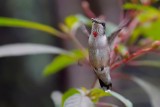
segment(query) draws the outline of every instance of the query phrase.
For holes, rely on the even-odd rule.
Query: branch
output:
[[[160,67],[160,61],[156,61],[148,60],[140,60],[138,61],[133,61],[128,63],[129,65],[136,66],[147,66],[156,67]]]
[[[96,16],[92,11],[90,8],[90,6],[88,2],[86,1],[82,1],[82,7],[86,15],[90,18],[95,18]]]
[[[131,60],[135,59],[135,58],[140,56],[144,54],[152,51],[156,49],[160,46],[160,41],[158,41],[154,42],[149,48],[139,50],[136,52],[132,54],[128,57],[112,65],[111,66],[111,70],[112,70],[116,68],[125,63],[129,62]]]
[[[96,76],[95,80],[92,85],[91,88],[95,88],[98,81],[98,78]]]

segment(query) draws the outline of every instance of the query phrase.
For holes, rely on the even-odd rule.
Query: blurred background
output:
[[[51,92],[55,90],[59,90],[63,92],[69,88],[74,87],[78,88],[83,86],[89,88],[90,88],[95,78],[94,72],[87,72],[92,70],[89,67],[76,65],[63,70],[60,72],[48,77],[43,76],[42,73],[44,67],[52,61],[54,57],[53,55],[44,54],[42,55],[33,55],[17,57],[1,58],[0,61],[0,107],[55,107],[50,97]],[[81,5],[81,0],[0,0],[0,16],[22,19],[33,21],[53,26],[53,27],[57,28],[58,24],[64,20],[66,16],[75,14],[79,13],[84,14]],[[0,45],[15,43],[36,43],[43,44],[65,48],[69,49],[71,46],[67,41],[63,41],[59,38],[53,37],[46,33],[39,31],[27,29],[18,28],[0,27]],[[133,82],[129,82],[124,80],[113,79],[114,89],[129,99],[133,102],[135,107],[151,107],[150,101],[146,93],[138,85]],[[95,13],[97,15],[103,14],[106,15],[108,20],[116,24],[118,24],[120,20],[120,15],[122,11],[120,2],[117,0],[88,0],[91,6],[91,8]],[[156,68],[144,68],[124,67],[123,72],[132,74],[147,80],[158,86],[160,85],[159,82],[160,69]],[[78,33],[77,36],[84,45],[87,46],[87,37],[79,37]],[[144,58],[160,59],[155,56],[154,57],[147,54]]]

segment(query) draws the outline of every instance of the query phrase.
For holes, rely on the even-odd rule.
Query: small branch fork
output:
[[[150,47],[136,51],[136,52],[130,55],[126,58],[125,58],[122,60],[116,63],[113,63],[111,66],[111,71],[112,71],[120,66],[125,63],[127,63],[132,60],[135,59],[135,58],[140,56],[146,53],[151,52],[158,48],[160,45],[160,41],[155,41]],[[127,78],[127,79],[131,78],[129,76],[125,75],[118,74],[116,73],[118,75],[114,75],[114,76]],[[93,89],[95,87],[96,81],[99,79],[96,79],[93,84],[92,87]]]
[[[144,54],[152,51],[156,49],[160,46],[160,41],[155,41],[150,47],[143,49],[139,50],[136,52],[132,54],[126,58],[125,58],[122,60],[118,62],[111,65],[111,70],[118,68],[119,66],[130,61],[131,60]]]
[[[90,4],[86,1],[82,1],[82,5],[81,3],[82,7],[82,8],[87,16],[90,18],[95,18],[96,16],[92,11],[90,8]]]

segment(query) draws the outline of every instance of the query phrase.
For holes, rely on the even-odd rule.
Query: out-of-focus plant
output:
[[[54,58],[52,62],[45,67],[43,74],[47,76],[58,72],[62,69],[81,60],[88,63],[88,56],[87,49],[81,45],[80,41],[76,37],[77,30],[81,29],[83,35],[89,35],[84,25],[91,28],[91,23],[90,18],[98,17],[104,19],[106,18],[100,16],[96,16],[91,10],[87,1],[82,1],[82,8],[85,12],[86,16],[79,14],[69,16],[63,21],[65,22],[59,24],[60,31],[50,26],[28,21],[17,19],[2,17],[0,17],[0,26],[5,27],[17,27],[33,29],[38,30],[49,33],[50,35],[61,38],[63,40],[67,40],[71,41],[75,44],[76,48],[72,50],[67,50],[52,46],[46,46],[48,45],[25,43],[27,44],[12,44],[0,46],[0,57],[17,56],[35,54],[58,54],[58,56]],[[123,5],[123,7],[125,10],[125,16],[130,19],[130,23],[121,31],[115,41],[113,46],[114,48],[114,52],[116,57],[111,60],[113,60],[110,66],[111,66],[112,72],[117,68],[124,64],[128,64],[134,66],[145,66],[145,65],[149,66],[160,67],[160,61],[142,60],[136,60],[137,57],[141,56],[146,53],[151,52],[159,53],[160,39],[159,33],[160,29],[159,24],[160,26],[160,11],[156,8],[151,5],[157,1],[151,0],[135,0],[131,0],[131,2]],[[132,103],[121,95],[113,91],[109,91],[105,92],[103,90],[95,88],[96,87],[91,87],[91,89],[81,88],[75,89],[77,88],[70,89],[65,93],[63,94],[59,92],[53,92],[51,96],[54,102],[56,107],[93,107],[97,106],[110,107],[118,107],[117,105],[111,104],[108,102],[99,102],[100,97],[108,97],[112,96],[118,99],[123,102],[126,107],[133,107]],[[160,91],[154,86],[134,76],[128,75],[121,73],[117,73],[119,77],[134,81],[143,88],[148,94],[151,100],[152,105],[155,107],[159,106],[156,99],[160,97],[159,93]],[[108,36],[114,31],[118,28],[118,26],[106,20],[106,35]],[[153,96],[157,96],[156,98]]]

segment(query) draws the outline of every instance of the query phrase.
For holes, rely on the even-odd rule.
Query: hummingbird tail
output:
[[[112,87],[112,83],[111,82],[107,84],[105,84],[100,78],[99,81],[100,85],[106,92],[106,90],[110,90]]]

